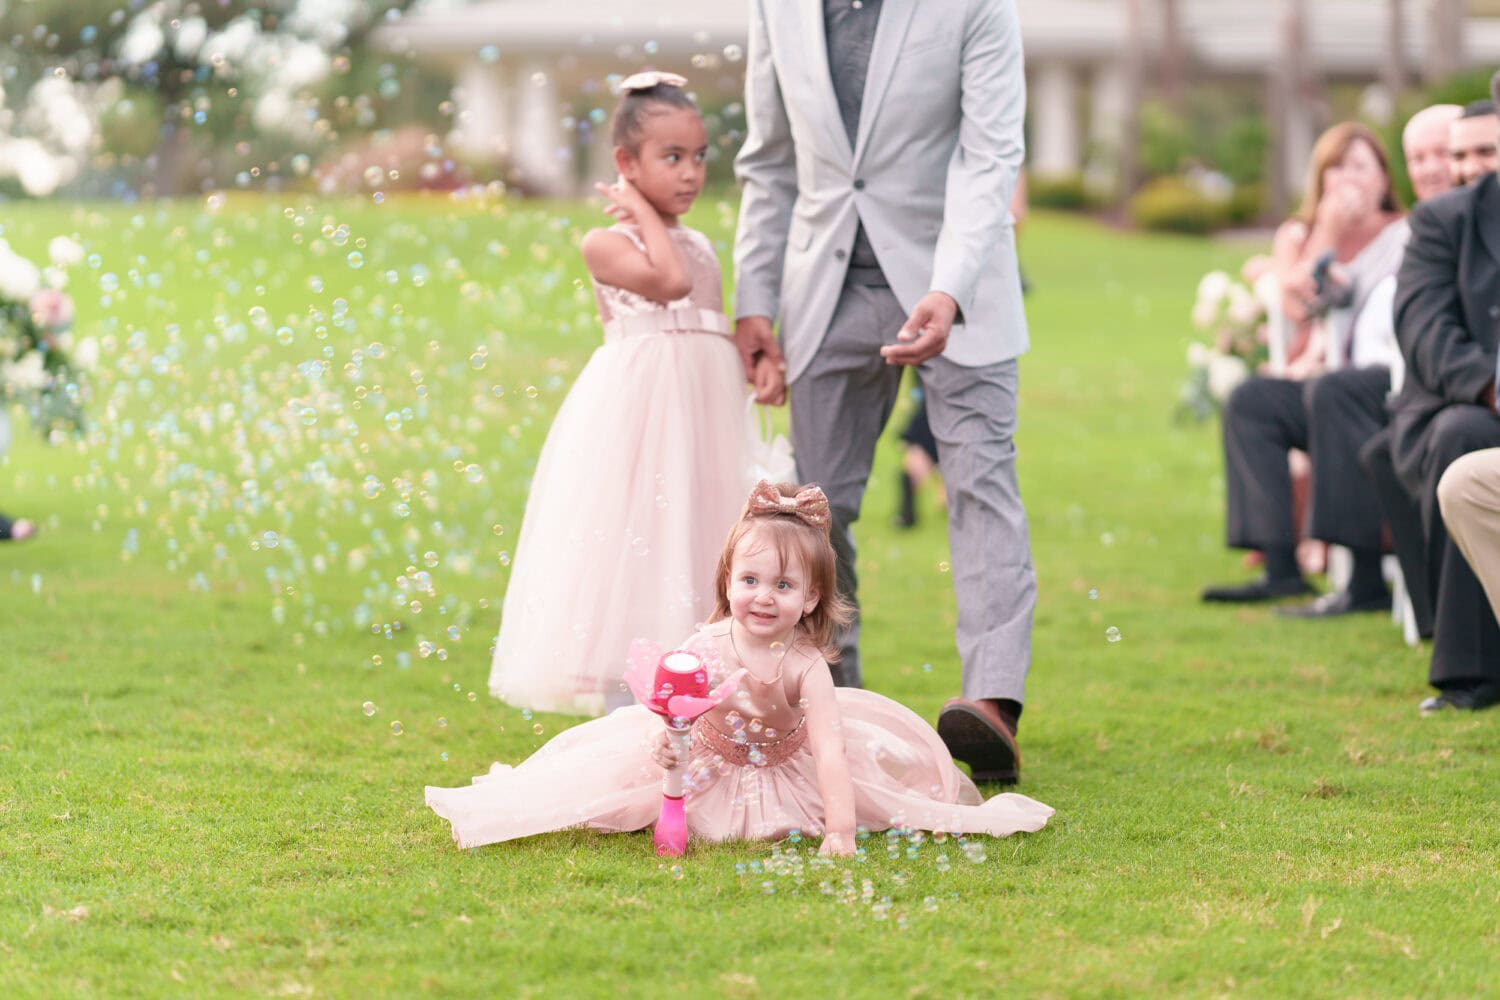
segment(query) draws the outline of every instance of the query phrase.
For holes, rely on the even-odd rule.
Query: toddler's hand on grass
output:
[[[823,857],[838,856],[852,856],[855,852],[854,838],[851,834],[844,832],[828,832],[819,848],[819,856]]]

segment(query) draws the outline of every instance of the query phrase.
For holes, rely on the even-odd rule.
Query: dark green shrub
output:
[[[1077,174],[1061,175],[1033,175],[1027,177],[1027,194],[1030,205],[1039,208],[1078,211],[1091,207],[1090,199],[1084,185],[1081,175]]]
[[[1127,211],[1132,222],[1139,227],[1150,230],[1205,235],[1229,224],[1229,202],[1211,199],[1181,177],[1169,176],[1154,179],[1141,188],[1129,201]]]
[[[1266,193],[1263,183],[1244,183],[1237,185],[1230,200],[1225,208],[1226,220],[1232,225],[1244,225],[1254,223],[1260,220],[1265,212]]]

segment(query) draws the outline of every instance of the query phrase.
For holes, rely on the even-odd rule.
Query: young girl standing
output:
[[[728,670],[746,669],[738,691],[695,721],[684,786],[688,830],[702,840],[777,839],[795,829],[824,838],[820,854],[852,854],[857,824],[873,830],[895,827],[999,835],[1041,829],[1054,810],[1026,796],[1007,792],[986,801],[956,765],[934,730],[906,707],[870,691],[834,687],[827,661],[838,654],[834,634],[850,613],[836,592],[827,500],[818,488],[777,486],[758,483],[724,546],[715,580],[715,613],[685,646]],[[426,803],[450,822],[458,847],[468,848],[574,826],[616,832],[644,829],[656,819],[660,805],[662,768],[678,764],[660,717],[636,705],[565,731],[516,768],[497,764],[467,788],[426,788]]]
[[[594,714],[630,700],[619,684],[631,640],[642,636],[669,643],[687,632],[713,608],[712,594],[704,591],[725,527],[732,523],[750,478],[742,369],[722,307],[721,270],[709,239],[678,223],[703,188],[707,142],[703,121],[680,76],[652,71],[625,79],[613,124],[618,183],[599,187],[617,224],[588,233],[581,244],[604,329],[604,343],[591,357],[555,418],[536,468],[504,602],[490,679],[491,693],[518,707]],[[767,366],[757,373],[757,385],[771,393],[779,386],[780,372]]]

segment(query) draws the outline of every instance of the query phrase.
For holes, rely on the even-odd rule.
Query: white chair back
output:
[[[1267,271],[1258,278],[1253,287],[1254,294],[1265,307],[1269,356],[1266,374],[1278,376],[1285,372],[1291,330],[1291,326],[1281,308],[1281,293],[1279,281],[1274,273]]]

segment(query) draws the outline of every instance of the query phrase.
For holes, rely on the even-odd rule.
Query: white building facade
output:
[[[1240,81],[1264,87],[1284,177],[1297,185],[1319,125],[1317,107],[1286,74],[1290,36],[1298,31],[1306,43],[1297,72],[1310,81],[1374,84],[1387,76],[1395,39],[1404,53],[1404,75],[1435,61],[1454,68],[1500,65],[1500,19],[1471,17],[1461,23],[1458,52],[1451,52],[1451,37],[1435,56],[1434,0],[1267,0],[1261,3],[1231,3],[1224,0],[1017,0],[1026,53],[1029,94],[1029,170],[1038,177],[1077,176],[1089,155],[1107,158],[1121,149],[1143,76],[1152,76],[1166,53],[1176,51],[1192,80]],[[574,194],[611,172],[605,115],[615,102],[609,88],[616,76],[648,66],[681,72],[697,91],[732,100],[741,88],[747,24],[746,0],[565,0],[487,0],[467,5],[428,6],[379,31],[377,44],[446,71],[455,82],[456,126],[449,142],[470,160],[506,164],[509,176],[526,191],[552,195]],[[1392,32],[1391,11],[1402,11],[1400,31]]]

